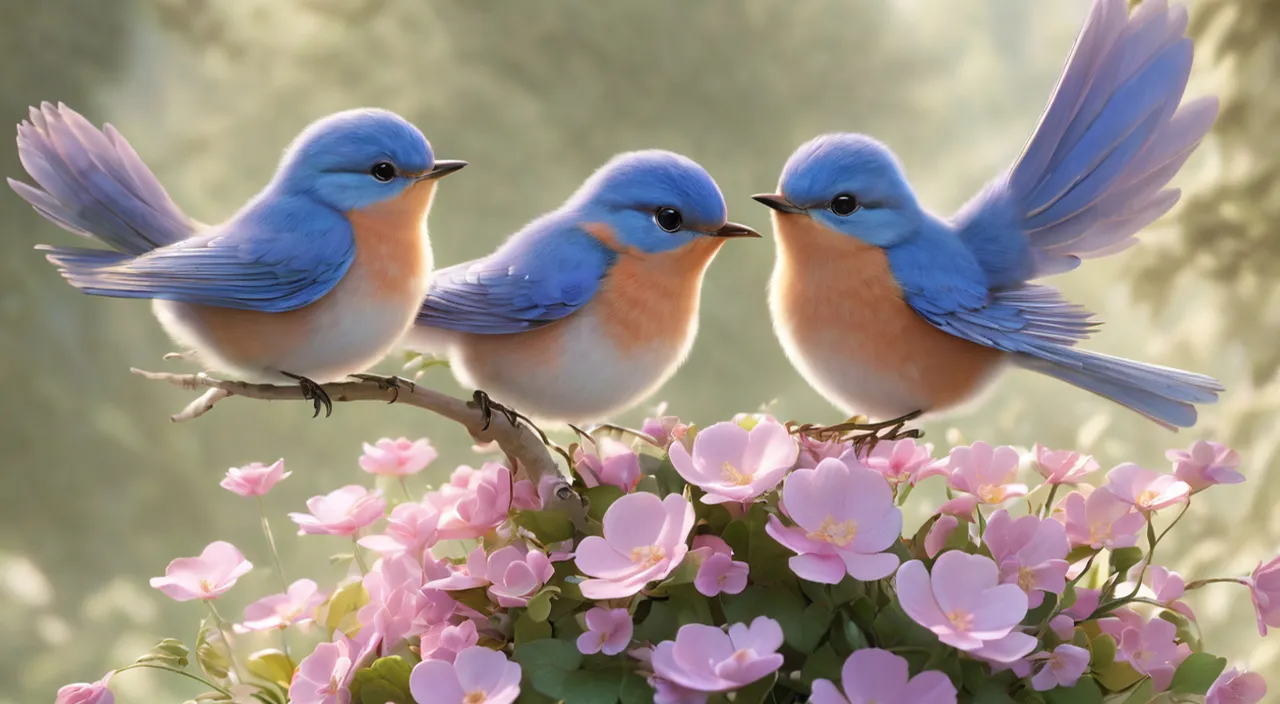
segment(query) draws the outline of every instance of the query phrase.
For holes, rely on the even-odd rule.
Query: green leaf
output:
[[[658,643],[664,640],[673,639],[679,627],[675,612],[668,600],[649,600],[642,603],[640,608],[648,607],[648,612],[634,629],[634,638],[641,642]]]
[[[588,516],[597,521],[602,521],[605,512],[613,502],[622,497],[625,493],[621,488],[608,484],[604,484],[589,488],[584,491],[584,495],[589,501]]]
[[[624,676],[620,693],[621,704],[653,704],[655,694],[653,688],[649,686],[644,677],[632,672]]]
[[[875,619],[873,629],[878,647],[909,646],[930,648],[938,644],[938,640],[933,633],[919,625],[905,614],[900,605],[895,602],[881,609]]]
[[[802,599],[795,593],[783,588],[767,588],[757,585],[751,585],[740,594],[731,596],[721,595],[726,622],[730,624],[737,623],[749,624],[758,616],[767,616],[777,621],[783,630],[785,639],[788,644],[807,653],[817,644],[817,639],[826,629],[830,619],[830,613],[812,617],[809,624],[805,624],[805,607]],[[824,620],[820,630],[815,631],[818,620]]]
[[[1016,704],[1014,699],[1009,694],[1007,685],[995,680],[985,679],[973,692],[973,704]]]
[[[256,677],[278,685],[286,689],[289,687],[293,676],[294,664],[286,654],[273,648],[256,652],[250,655],[247,661],[247,666],[249,673]]]
[[[1057,602],[1057,596],[1052,594],[1045,594],[1042,603],[1038,606],[1028,611],[1022,623],[1025,625],[1036,626],[1048,619],[1049,615],[1053,613],[1056,608]]]
[[[1176,639],[1188,645],[1194,653],[1202,651],[1202,645],[1197,633],[1191,626],[1190,620],[1181,613],[1166,609],[1159,612],[1158,617],[1174,624],[1176,629]]]
[[[873,632],[875,619],[877,614],[877,608],[872,598],[866,595],[862,595],[854,599],[851,604],[850,608],[854,621],[864,633],[868,633]]]
[[[713,624],[714,620],[712,615],[708,598],[702,595],[691,585],[678,585],[669,589],[670,598],[668,602],[673,609],[678,626],[682,626],[691,623]]]
[[[1113,662],[1105,667],[1093,669],[1094,675],[1100,685],[1109,691],[1116,692],[1126,689],[1142,679],[1143,675],[1139,673],[1128,663],[1120,662]]]
[[[1068,688],[1059,687],[1045,692],[1044,696],[1049,704],[1103,704],[1103,694],[1097,683],[1093,678],[1086,676],[1080,678],[1074,687]]]
[[[1144,553],[1143,549],[1136,547],[1119,548],[1112,551],[1110,559],[1111,569],[1112,573],[1126,575],[1129,570],[1143,559]]]
[[[623,681],[623,670],[580,670],[569,673],[563,682],[563,697],[566,702],[589,704],[615,704],[618,700]]]
[[[525,687],[521,691],[515,704],[558,704],[558,700],[550,698],[529,687]]]
[[[1154,694],[1154,686],[1152,681],[1148,677],[1137,684],[1127,697],[1122,700],[1122,704],[1148,704],[1151,700]]]
[[[410,692],[409,682],[412,666],[399,656],[389,656],[377,660],[368,667],[360,669],[355,673],[350,688],[352,704],[415,704]]]
[[[810,654],[815,650],[831,624],[833,614],[830,609],[820,604],[814,603],[805,608],[799,620],[798,634],[790,644],[803,654]]]
[[[1070,565],[1080,561],[1085,560],[1100,551],[1087,545],[1082,545],[1074,548],[1070,551],[1065,559]]]
[[[668,587],[693,583],[704,560],[705,554],[701,552],[688,551],[679,564],[666,579],[657,585],[656,590],[662,590]]]
[[[360,625],[355,614],[368,603],[369,597],[361,581],[354,581],[341,586],[332,593],[326,603],[318,609],[317,620],[331,631],[342,631],[349,636],[358,631]]]
[[[491,605],[486,591],[486,587],[477,587],[449,592],[450,596],[460,603],[482,613],[490,609]]]
[[[1182,662],[1175,672],[1169,690],[1175,692],[1203,695],[1226,667],[1227,659],[1206,653],[1193,653]]]
[[[180,669],[189,666],[189,650],[182,642],[172,638],[167,638],[162,640],[148,652],[138,658],[135,662],[142,663],[160,663]]]
[[[532,620],[540,622],[546,621],[550,615],[552,604],[552,599],[561,591],[555,587],[549,586],[543,588],[532,598],[529,601],[526,608],[526,613]]]
[[[565,681],[569,673],[578,670],[582,663],[582,655],[578,651],[575,644],[555,639],[541,639],[527,642],[516,647],[512,658],[521,665],[525,682],[538,691],[554,699],[565,699],[564,691]]]
[[[659,487],[659,495],[664,496],[683,493],[687,484],[674,467],[669,456],[663,458],[653,473]],[[685,446],[691,447],[691,443]]]
[[[792,570],[788,567],[788,560],[794,554],[768,535],[766,530],[769,514],[762,504],[754,504],[749,511],[747,518],[748,530],[748,545],[746,558],[753,583],[765,586],[776,584],[791,586],[797,581]]]
[[[734,520],[727,525],[721,534],[721,538],[729,545],[732,550],[734,555],[740,557],[747,555],[749,550],[750,529],[747,523],[742,520]]]
[[[222,642],[221,635],[216,628],[202,625],[196,643],[196,660],[199,667],[208,677],[214,680],[225,680],[228,676],[230,665],[230,660],[226,651],[226,644]]]
[[[1105,669],[1114,663],[1117,651],[1117,644],[1113,637],[1107,634],[1102,634],[1089,641],[1088,645],[1091,655],[1091,669],[1098,671]]]
[[[841,612],[831,630],[831,642],[837,653],[846,657],[854,651],[869,647],[870,644],[863,630],[851,619],[845,613]]]
[[[733,704],[762,704],[769,697],[777,678],[777,673],[775,672],[739,689],[734,693]]]
[[[530,531],[543,545],[563,541],[573,537],[574,533],[574,526],[569,516],[565,512],[550,510],[526,510],[515,513],[513,520],[517,525]]]
[[[517,619],[514,626],[514,638],[517,646],[528,642],[552,637],[552,626],[545,620],[539,621],[532,619],[526,610]]]
[[[830,587],[831,599],[834,606],[840,606],[854,601],[860,597],[865,596],[866,592],[864,584],[846,575],[841,582]]]
[[[831,644],[824,644],[819,647],[808,657],[804,661],[801,671],[802,682],[811,686],[813,681],[820,678],[829,680],[835,683],[840,682],[841,671],[844,660],[834,649]]]

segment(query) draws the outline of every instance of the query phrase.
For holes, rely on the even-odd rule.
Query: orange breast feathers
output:
[[[355,237],[355,255],[347,273],[327,294],[309,305],[287,312],[269,313],[198,305],[199,317],[212,341],[230,358],[243,364],[277,356],[284,349],[311,341],[313,322],[321,318],[322,312],[349,296],[368,297],[371,303],[385,301],[387,305],[416,308],[424,295],[431,262],[430,246],[424,226],[436,183],[425,181],[410,186],[399,197],[346,213]]]
[[[950,335],[932,326],[906,303],[883,250],[822,227],[807,216],[776,213],[775,222],[780,257],[778,273],[774,281],[777,314],[785,318],[779,323],[790,331],[795,346],[803,355],[843,356],[857,364],[901,383],[916,398],[929,399],[936,410],[962,402],[980,387],[1004,353]]]
[[[661,253],[648,253],[626,245],[620,241],[611,227],[602,223],[588,223],[584,229],[616,254],[617,258],[589,305],[609,340],[621,351],[636,350],[650,346],[679,347],[686,343],[698,311],[701,284],[705,271],[725,240],[714,237],[698,237],[681,248]]]

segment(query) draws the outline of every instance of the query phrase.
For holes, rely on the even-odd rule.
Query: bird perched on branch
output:
[[[642,151],[617,155],[590,177],[561,207],[529,223],[489,256],[435,272],[415,327],[407,339],[411,347],[445,351],[460,381],[540,420],[578,422],[600,420],[639,403],[668,379],[685,359],[696,336],[700,290],[705,269],[727,238],[760,237],[753,229],[726,221],[726,206],[718,186],[702,167],[683,156],[663,151]]]
[[[1192,426],[1198,417],[1194,404],[1214,402],[1224,387],[1210,377],[1078,349],[1095,327],[1091,314],[1036,279],[1074,269],[1083,259],[1116,253],[1136,243],[1135,234],[1174,206],[1180,192],[1165,187],[1212,126],[1217,113],[1217,99],[1203,98],[1182,104],[1193,55],[1185,8],[1148,0],[1129,17],[1125,0],[1096,0],[1041,121],[1017,162],[948,220],[923,209],[890,149],[870,137],[854,134],[823,135],[800,147],[785,164],[778,193],[754,196],[773,210],[778,249],[770,296],[775,329],[791,361],[810,384],[841,408],[883,418],[951,408],[974,396],[1006,363],[1042,373],[1119,403],[1168,428]]]
[[[19,158],[38,188],[10,179],[10,186],[48,220],[79,235],[106,244],[113,249],[38,246],[72,285],[92,295],[152,299],[155,314],[169,335],[207,369],[259,384],[296,380],[318,410],[332,407],[320,384],[362,372],[385,357],[411,325],[425,293],[432,259],[425,223],[438,179],[465,166],[465,162],[436,160],[428,142],[416,127],[393,113],[368,108],[337,113],[309,125],[288,148],[271,183],[226,222],[211,226],[197,224],[177,207],[125,139],[108,124],[100,131],[70,108],[45,103],[18,127]]]

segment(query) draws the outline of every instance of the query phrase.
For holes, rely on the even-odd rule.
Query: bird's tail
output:
[[[43,104],[30,110],[30,119],[18,125],[17,145],[20,160],[37,187],[8,178],[9,186],[48,220],[78,235],[103,242],[117,251],[40,246],[53,262],[62,266],[74,265],[92,268],[113,264],[190,237],[200,227],[176,206],[127,141],[109,123],[100,131],[79,114],[64,105]]]
[[[1053,360],[1022,354],[1013,355],[1013,360],[1018,366],[1056,378],[1120,404],[1170,429],[1193,426],[1198,418],[1194,404],[1214,403],[1224,388],[1218,381],[1207,376],[1176,369],[1138,362],[1073,348],[1065,348],[1058,351]]]

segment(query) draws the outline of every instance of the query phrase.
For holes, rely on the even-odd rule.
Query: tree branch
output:
[[[567,511],[576,521],[586,512],[582,501],[561,473],[547,447],[534,431],[518,422],[513,424],[503,413],[493,413],[489,427],[485,429],[482,411],[473,403],[404,381],[397,389],[374,381],[361,380],[326,384],[322,386],[333,402],[378,401],[408,405],[428,410],[462,425],[477,443],[495,442],[517,465],[516,470],[523,469],[538,488],[547,509]],[[265,400],[302,401],[304,397],[302,387],[295,385],[273,385],[219,380],[204,374],[180,374],[153,372],[132,368],[131,372],[147,379],[166,382],[190,390],[206,389],[203,394],[170,419],[176,422],[191,420],[207,413],[219,402],[231,396]]]

